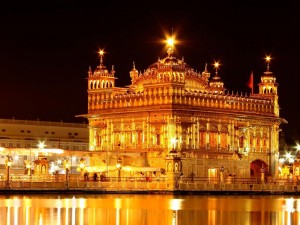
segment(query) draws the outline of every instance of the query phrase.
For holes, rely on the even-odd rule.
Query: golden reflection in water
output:
[[[60,225],[129,225],[184,225],[194,224],[217,225],[239,224],[248,225],[300,225],[300,197],[270,196],[221,196],[189,195],[184,196],[162,195],[92,195],[71,197],[65,196],[34,196],[0,196],[0,224],[15,225],[19,224],[30,225],[51,225],[55,224]]]

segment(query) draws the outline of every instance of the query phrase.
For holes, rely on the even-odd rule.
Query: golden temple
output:
[[[267,58],[267,67],[265,72],[261,75],[258,93],[251,93],[247,95],[229,93],[225,87],[219,72],[219,64],[215,62],[215,70],[211,75],[206,65],[202,73],[198,72],[186,63],[184,59],[178,59],[174,53],[174,42],[169,42],[166,58],[159,59],[142,72],[137,71],[135,63],[130,73],[131,84],[125,87],[115,87],[116,80],[114,66],[110,71],[104,64],[104,51],[100,51],[100,63],[94,71],[90,68],[88,72],[88,112],[85,116],[89,122],[89,148],[100,156],[91,163],[108,167],[118,165],[119,171],[119,176],[129,177],[135,175],[137,171],[154,174],[161,173],[174,180],[180,175],[188,177],[205,177],[212,180],[222,179],[230,175],[242,178],[268,176],[277,177],[278,173],[279,141],[280,124],[287,122],[279,116],[278,93],[278,86],[275,75],[271,72],[269,66],[270,58]]]

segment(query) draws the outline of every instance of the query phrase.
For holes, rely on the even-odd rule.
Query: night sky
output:
[[[0,99],[1,106],[0,118],[74,122],[81,122],[85,120],[75,116],[87,113],[87,72],[90,65],[93,71],[99,63],[98,51],[103,48],[105,52],[104,63],[110,69],[113,64],[116,70],[117,86],[130,85],[129,72],[134,61],[138,70],[143,71],[158,59],[166,56],[165,47],[161,41],[165,39],[165,34],[173,32],[180,41],[176,47],[176,57],[183,58],[191,66],[202,73],[207,62],[210,73],[214,71],[212,64],[218,60],[221,64],[219,73],[227,89],[236,93],[250,93],[247,83],[252,70],[254,73],[255,91],[257,94],[260,77],[266,69],[265,56],[270,54],[272,58],[270,69],[277,78],[281,116],[289,122],[281,127],[290,140],[297,141],[300,129],[298,102],[300,98],[299,52],[300,48],[300,18],[299,7],[287,1],[261,2],[250,1],[237,4],[229,3],[217,4],[216,0],[212,4],[207,3],[183,1],[179,3],[144,1],[137,3],[102,1],[55,1],[36,3],[25,1],[21,3],[1,3],[0,12],[0,74],[1,78]]]

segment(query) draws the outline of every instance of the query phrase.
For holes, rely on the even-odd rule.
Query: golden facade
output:
[[[269,68],[269,62],[266,71],[262,74],[258,92],[247,95],[229,93],[226,89],[218,71],[218,63],[212,75],[206,67],[202,73],[197,72],[182,59],[174,57],[174,46],[170,44],[166,57],[155,62],[142,73],[135,68],[135,64],[130,72],[131,84],[125,87],[115,87],[115,69],[108,70],[103,62],[103,52],[100,53],[100,65],[93,71],[89,68],[88,77],[88,114],[84,115],[89,121],[89,130],[90,150],[99,153],[100,162],[111,166],[122,163],[122,167],[139,168],[158,168],[171,177],[181,172],[184,176],[206,177],[219,179],[222,171],[222,176],[233,175],[237,177],[260,177],[262,172],[267,175],[277,176],[279,141],[279,125],[286,121],[279,116],[279,110],[276,78]],[[131,175],[126,171],[122,171],[123,176]]]

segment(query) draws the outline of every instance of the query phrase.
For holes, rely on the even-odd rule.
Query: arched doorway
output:
[[[269,174],[269,169],[268,165],[263,161],[258,159],[256,160],[251,162],[250,165],[250,175],[251,177],[255,177],[256,178],[261,177],[261,173],[264,172],[266,176],[267,175]]]

